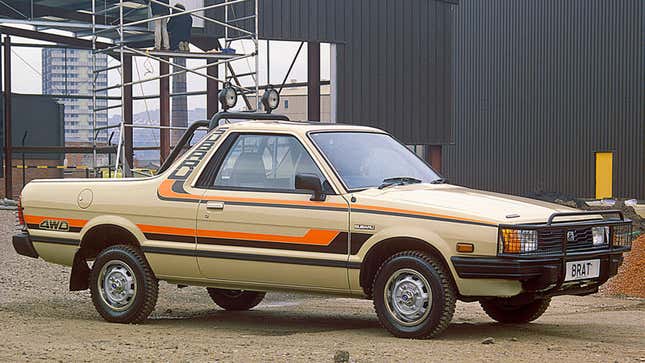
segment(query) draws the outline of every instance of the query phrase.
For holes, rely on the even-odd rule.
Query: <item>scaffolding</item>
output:
[[[96,176],[106,167],[97,163],[98,138],[101,132],[109,133],[110,129],[118,129],[118,138],[114,165],[106,165],[110,175],[131,176],[133,165],[129,164],[126,152],[134,153],[132,144],[127,151],[126,144],[133,142],[125,137],[129,134],[132,139],[132,128],[146,128],[159,130],[160,138],[160,155],[162,160],[171,147],[170,142],[170,131],[175,130],[185,130],[185,128],[166,125],[162,125],[164,117],[170,118],[169,112],[160,116],[160,125],[139,125],[134,123],[132,119],[126,121],[126,107],[130,107],[130,118],[132,109],[132,86],[153,81],[165,82],[160,88],[160,113],[165,108],[169,109],[169,99],[174,96],[168,89],[170,77],[183,73],[192,73],[218,83],[229,83],[246,102],[247,108],[258,110],[260,106],[260,90],[258,73],[259,65],[259,57],[258,0],[224,0],[215,4],[185,10],[158,0],[150,0],[149,3],[168,8],[169,15],[150,15],[144,19],[129,20],[127,16],[132,10],[128,2],[121,0],[113,5],[101,0],[92,0],[92,23],[91,32],[93,81],[92,86],[92,144],[93,150],[92,167]],[[187,14],[203,21],[205,30],[210,23],[222,37],[224,46],[217,39],[217,46],[211,50],[203,49],[199,52],[185,52],[145,48],[141,48],[142,40],[151,35],[147,25],[156,22],[165,22],[172,18]],[[144,57],[160,63],[160,75],[134,80],[131,76],[132,57]],[[116,109],[121,109],[121,119],[118,124],[99,126],[97,120],[100,113]],[[120,81],[116,84],[98,87],[97,78],[113,69],[120,73]],[[235,74],[232,62],[254,59],[255,68],[244,74]],[[97,69],[97,56],[107,54],[118,60],[118,65]],[[248,53],[239,53],[233,50],[234,44],[251,40],[254,48]],[[205,60],[206,64],[193,67],[184,66],[178,59],[198,59]],[[112,106],[108,103],[116,97],[107,94],[113,90],[119,90],[120,103]],[[240,82],[239,77],[251,77],[253,84],[245,86]],[[107,20],[108,16],[119,24],[101,24],[99,19]],[[224,70],[224,78],[219,78],[217,69],[222,65]],[[105,100],[105,106],[97,107],[98,100]],[[107,45],[98,38],[113,39]],[[256,101],[254,105],[250,104],[249,97]]]

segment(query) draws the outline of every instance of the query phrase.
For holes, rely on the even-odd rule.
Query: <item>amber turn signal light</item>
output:
[[[464,253],[472,253],[474,250],[474,245],[470,243],[457,243],[456,248],[457,252]]]

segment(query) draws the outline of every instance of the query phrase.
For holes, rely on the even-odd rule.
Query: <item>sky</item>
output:
[[[12,51],[12,85],[14,93],[41,94],[42,90],[42,56],[41,48],[14,47]],[[269,45],[270,65],[270,83],[277,85],[281,83],[298,48],[300,42],[271,41]],[[135,57],[133,73],[133,80],[152,78],[158,74],[158,62],[144,57]],[[307,60],[306,43],[302,49],[288,79],[303,82],[307,80],[306,68]],[[265,84],[267,80],[267,41],[260,41],[259,52],[259,72],[260,84]],[[321,44],[321,79],[329,80],[330,75],[330,49],[329,44]],[[152,81],[132,86],[134,96],[158,94],[158,81]],[[206,78],[195,74],[187,73],[187,91],[197,91],[206,89]],[[145,101],[135,101],[133,107],[135,113],[157,109],[159,104],[157,98]],[[237,73],[246,73],[255,69],[255,61],[253,57],[235,62],[233,67]],[[206,108],[206,96],[192,96],[188,98],[188,109]],[[253,44],[249,41],[237,41],[233,46],[238,53],[253,50]],[[108,72],[109,85],[119,84],[120,74],[116,70]],[[205,60],[188,60],[187,67],[191,68],[205,64]],[[25,38],[12,37],[12,43],[39,43]],[[119,109],[110,110],[110,116],[121,113]],[[109,66],[119,64],[116,60],[110,58]],[[119,95],[119,89],[111,91],[110,95]],[[196,72],[205,73],[205,68]],[[246,82],[250,82],[250,77],[246,77]],[[222,66],[219,74],[223,74]]]

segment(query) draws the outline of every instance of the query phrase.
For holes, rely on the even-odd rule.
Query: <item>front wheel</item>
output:
[[[406,251],[394,255],[384,262],[378,270],[373,285],[374,306],[380,323],[394,336],[406,338],[430,338],[436,336],[446,329],[450,322],[454,313],[456,300],[454,287],[442,263],[435,258],[418,251]]]
[[[96,309],[106,321],[121,323],[139,323],[145,320],[154,309],[158,294],[158,282],[146,260],[138,248],[126,245],[118,245],[105,248],[96,258],[90,274],[90,288],[92,300]]]
[[[211,298],[217,305],[226,310],[238,311],[251,309],[256,306],[262,301],[266,294],[265,292],[261,292],[240,290],[232,290],[212,288],[206,288]]]
[[[519,324],[528,323],[537,319],[546,311],[550,304],[551,298],[538,299],[526,304],[513,304],[510,300],[502,298],[498,298],[490,300],[480,301],[480,304],[487,315],[498,322],[503,323],[512,323]]]

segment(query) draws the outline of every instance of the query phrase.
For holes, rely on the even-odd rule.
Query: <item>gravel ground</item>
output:
[[[619,270],[619,274],[608,283],[603,293],[636,297],[645,298],[645,235],[641,235],[638,239],[633,242],[632,251],[625,255],[624,263]]]
[[[222,311],[212,304],[203,288],[179,288],[162,283],[157,308],[145,325],[121,325],[104,322],[93,308],[88,292],[67,292],[69,268],[17,255],[10,245],[14,217],[11,212],[0,210],[0,361],[94,361],[99,360],[126,361],[332,361],[337,351],[347,351],[352,361],[535,361],[587,362],[592,361],[645,362],[645,299],[598,296],[555,298],[551,307],[543,317],[528,325],[502,325],[491,322],[476,303],[458,303],[454,321],[439,339],[419,341],[393,338],[379,326],[370,301],[351,299],[273,293],[254,311],[234,313]],[[481,344],[488,337],[493,338],[493,344]]]

